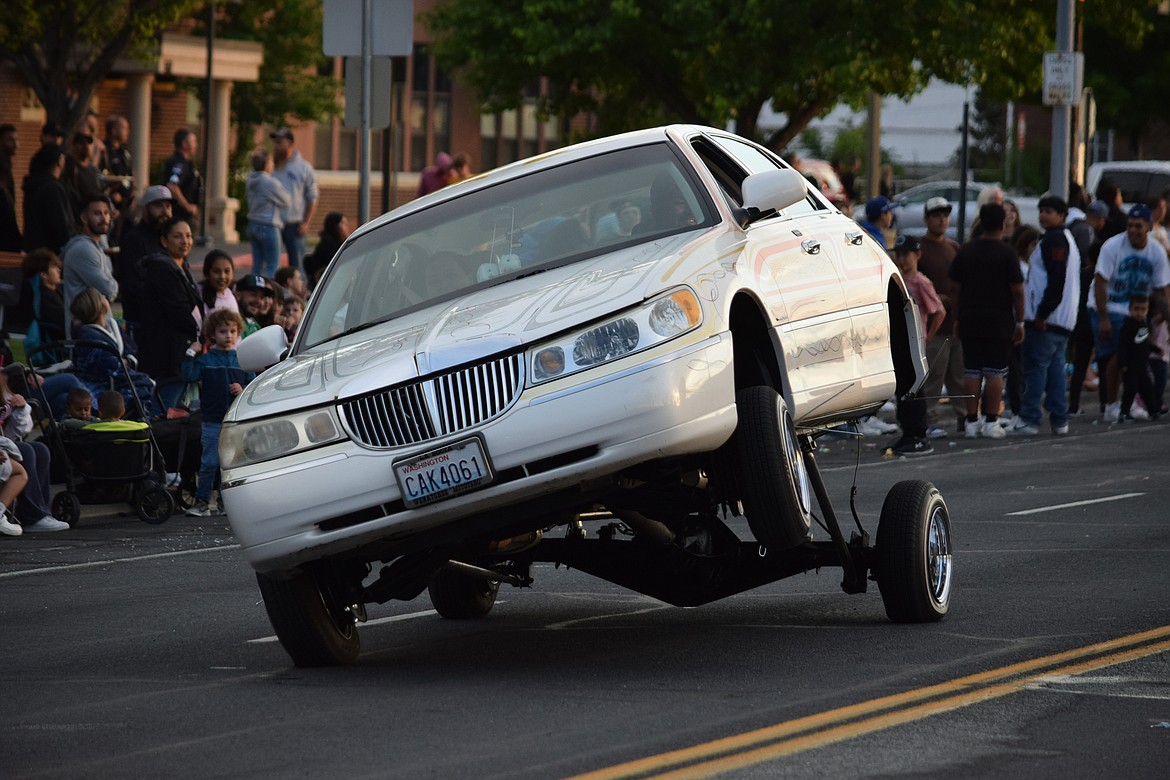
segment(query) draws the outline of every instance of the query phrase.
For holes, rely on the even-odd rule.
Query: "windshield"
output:
[[[306,349],[336,336],[481,287],[608,252],[618,247],[710,225],[713,213],[708,200],[685,173],[685,169],[667,144],[659,143],[614,152],[526,175],[440,203],[386,224],[350,242],[339,253],[313,299],[304,321],[299,349]]]

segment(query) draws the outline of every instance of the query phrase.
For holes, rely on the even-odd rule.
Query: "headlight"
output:
[[[251,422],[223,425],[219,442],[219,454],[221,467],[227,469],[273,459],[326,444],[345,438],[333,408],[320,408],[283,417]]]
[[[590,367],[612,361],[659,344],[696,328],[702,322],[702,311],[698,299],[689,288],[679,288],[587,329],[568,334],[529,351],[529,362],[533,382],[538,383],[565,376]]]

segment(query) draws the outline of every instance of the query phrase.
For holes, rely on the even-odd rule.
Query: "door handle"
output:
[[[815,239],[807,239],[801,242],[801,249],[807,254],[814,255],[819,253],[821,249],[821,242]]]
[[[846,232],[845,237],[847,244],[857,246],[862,244],[863,240],[863,234],[860,232]]]

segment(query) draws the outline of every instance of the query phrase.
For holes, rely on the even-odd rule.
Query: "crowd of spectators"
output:
[[[898,400],[899,436],[886,451],[899,457],[932,453],[931,441],[950,436],[1000,438],[1007,436],[1068,435],[1074,421],[1088,416],[1081,402],[1085,391],[1098,391],[1097,422],[1108,424],[1153,420],[1166,413],[1165,391],[1170,345],[1166,288],[1170,281],[1170,241],[1166,194],[1123,210],[1120,189],[1104,180],[1091,203],[1079,187],[1072,186],[1069,199],[1046,195],[1038,201],[1039,225],[1020,224],[1019,209],[995,186],[981,192],[978,216],[970,235],[962,245],[947,236],[953,206],[943,197],[930,198],[923,207],[926,232],[922,237],[897,236],[892,252],[922,313],[926,329],[927,379],[914,397]],[[867,203],[862,226],[885,247],[892,206],[888,198],[879,195]]]
[[[0,382],[0,534],[62,530],[69,526],[51,515],[49,504],[50,451],[39,441],[31,410],[42,393],[52,401],[41,414],[62,420],[98,409],[103,393],[118,395],[127,418],[144,421],[199,412],[203,420],[204,456],[192,515],[216,512],[209,499],[217,471],[212,440],[232,398],[251,376],[232,370],[237,340],[274,323],[294,337],[312,287],[351,229],[341,213],[325,214],[316,251],[307,255],[307,242],[319,196],[314,168],[296,151],[294,133],[283,127],[269,134],[271,149],[259,148],[250,155],[254,175],[248,180],[248,234],[252,244],[251,273],[237,274],[235,257],[217,248],[200,254],[195,243],[201,229],[202,179],[196,163],[199,137],[189,127],[175,130],[172,151],[149,186],[135,186],[127,143],[132,129],[124,117],[105,117],[105,138],[98,138],[98,117],[93,113],[71,134],[48,123],[26,172],[13,170],[17,148],[15,127],[0,123],[0,251],[20,254],[23,281],[17,303],[5,307],[3,360],[11,372],[18,356],[36,371],[19,371],[20,382],[44,385],[27,398]],[[468,171],[448,165],[445,181]],[[16,217],[17,185],[23,193],[22,216]],[[78,342],[65,348],[49,348],[69,338]]]

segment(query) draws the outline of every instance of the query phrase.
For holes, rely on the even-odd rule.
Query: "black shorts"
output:
[[[1011,340],[998,338],[964,338],[962,342],[964,367],[966,376],[974,377],[989,376],[1006,376],[1011,354]]]

